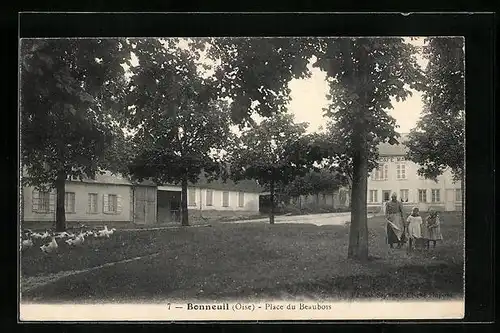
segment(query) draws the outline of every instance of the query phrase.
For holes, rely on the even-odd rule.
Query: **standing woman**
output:
[[[390,247],[393,248],[393,244],[397,244],[397,248],[401,248],[405,240],[405,228],[403,208],[402,204],[397,199],[396,193],[392,193],[391,200],[386,203],[385,215],[387,220],[387,241]]]

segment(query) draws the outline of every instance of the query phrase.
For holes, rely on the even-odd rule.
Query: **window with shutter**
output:
[[[41,213],[47,213],[55,210],[53,208],[54,206],[54,200],[53,196],[50,192],[33,190],[33,205],[32,207],[34,212]]]
[[[121,214],[122,210],[122,197],[121,195],[117,195],[116,198],[116,212],[117,214]]]
[[[188,188],[188,205],[191,206],[196,206],[196,190],[193,188]]]
[[[223,193],[222,191],[222,206],[224,207],[228,207],[229,205],[229,193],[228,191],[224,191]]]
[[[419,202],[423,203],[427,202],[426,193],[427,193],[425,189],[419,189],[418,192]]]
[[[94,214],[98,212],[97,202],[98,200],[98,194],[96,193],[89,193],[88,196],[88,208],[87,212],[91,214]]]
[[[440,202],[440,190],[438,189],[432,189],[431,192],[431,201],[434,203]]]
[[[209,189],[207,189],[206,192],[206,206],[212,206],[213,204],[213,190]]]
[[[39,210],[39,202],[40,198],[39,195],[39,191],[35,190],[33,190],[32,195],[32,211],[34,212],[38,212]]]
[[[407,189],[401,189],[400,191],[400,195],[401,201],[406,202],[408,202],[409,192],[409,190]]]
[[[50,193],[49,194],[49,210],[50,212],[54,212],[55,210],[55,199],[56,193],[52,192]]]
[[[369,193],[369,202],[374,203],[378,201],[378,190],[370,190]]]
[[[107,194],[104,194],[103,197],[103,213],[108,213],[109,211],[108,201],[109,199]]]
[[[244,192],[239,192],[238,195],[239,193],[238,198],[238,206],[240,207],[244,207]]]
[[[117,213],[117,195],[113,194],[108,194],[107,199],[107,213]]]
[[[65,212],[68,213],[75,213],[75,193],[73,192],[66,192],[65,195]]]

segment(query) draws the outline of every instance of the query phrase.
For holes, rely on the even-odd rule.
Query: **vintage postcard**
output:
[[[20,321],[116,321],[351,320],[459,319],[464,317],[464,214],[465,164],[464,43],[463,37],[365,37],[359,37],[25,38],[20,40],[19,67],[20,111],[19,271]]]

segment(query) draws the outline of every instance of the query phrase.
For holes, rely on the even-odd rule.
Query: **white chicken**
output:
[[[56,251],[58,247],[58,245],[55,239],[55,237],[52,237],[52,241],[49,243],[41,246],[40,249],[45,253],[51,253]]]
[[[50,233],[47,231],[44,232],[44,233],[40,235],[42,239],[45,239],[50,237]]]
[[[116,228],[113,228],[109,230],[108,233],[109,235],[113,235],[113,234],[116,230]]]
[[[71,246],[77,246],[83,244],[85,239],[83,233],[81,233],[75,238],[66,240],[66,243]]]
[[[107,226],[104,226],[104,229],[98,231],[97,233],[97,237],[102,238],[107,237],[105,238],[109,238],[110,234],[110,232],[107,228]],[[112,232],[111,233],[112,235]]]
[[[58,232],[60,233],[56,233],[55,238],[59,239],[61,238],[65,238],[72,237],[73,235],[67,232]]]
[[[25,239],[27,240],[22,240],[22,248],[23,250],[29,248],[33,246],[33,242],[32,239]]]
[[[42,239],[44,238],[42,234],[38,233],[34,232],[36,233],[32,233],[31,236],[33,239]]]

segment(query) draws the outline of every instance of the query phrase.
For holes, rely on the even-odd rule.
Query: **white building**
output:
[[[172,222],[179,222],[179,216],[181,196],[181,185],[158,185],[150,181],[146,181],[139,183],[131,181],[125,177],[107,172],[103,175],[96,175],[95,179],[68,179],[65,185],[65,205],[66,221],[71,222],[119,222],[141,224],[148,224]],[[229,180],[225,183],[221,181],[208,182],[202,175],[197,183],[188,185],[188,208],[190,216],[216,216],[258,214],[259,210],[259,196],[262,190],[255,181],[247,180],[236,183]],[[23,187],[22,192],[22,220],[26,222],[50,222],[55,221],[55,211],[56,191],[39,191],[32,187]]]
[[[461,188],[460,181],[454,182],[451,171],[447,170],[437,178],[437,182],[418,175],[419,166],[413,162],[405,159],[407,147],[403,144],[407,136],[402,134],[399,140],[403,143],[396,145],[391,145],[387,143],[379,145],[379,156],[380,156],[378,168],[373,170],[368,179],[368,191],[367,195],[368,211],[373,212],[379,212],[385,206],[384,203],[390,199],[392,193],[396,193],[399,200],[403,202],[405,207],[410,208],[414,206],[418,207],[422,211],[426,211],[431,207],[443,211],[460,211],[462,208]]]

